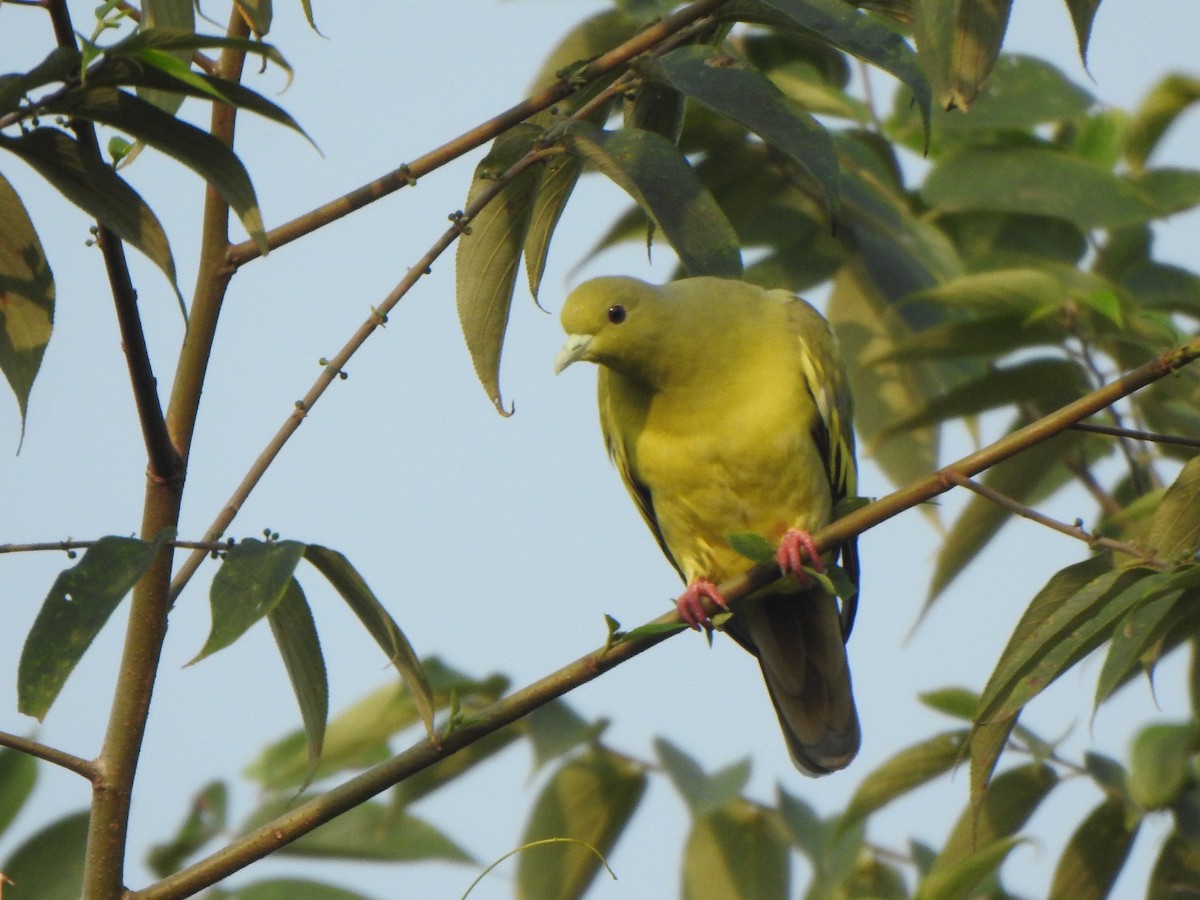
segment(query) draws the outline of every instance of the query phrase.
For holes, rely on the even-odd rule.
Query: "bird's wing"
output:
[[[796,298],[789,306],[789,323],[798,339],[798,359],[802,378],[818,412],[811,425],[811,436],[819,451],[830,487],[833,504],[856,493],[856,469],[851,396],[834,337],[826,321],[806,301]],[[857,589],[859,581],[859,567],[856,539],[850,539],[839,548],[841,563]],[[842,601],[841,612],[843,637],[848,639],[853,626],[857,605],[857,597]]]
[[[662,552],[685,581],[686,576],[665,542],[661,529],[654,511],[651,490],[634,473],[631,463],[629,445],[632,436],[615,407],[610,386],[610,373],[602,367],[597,381],[601,428],[607,451],[644,520],[653,534]]]

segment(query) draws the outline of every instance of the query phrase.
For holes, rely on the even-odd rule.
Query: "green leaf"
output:
[[[228,822],[228,790],[225,782],[215,781],[206,785],[193,799],[188,815],[170,841],[152,846],[147,855],[147,864],[153,873],[161,878],[178,871],[189,857],[226,829]]]
[[[752,68],[735,65],[732,59],[715,54],[711,47],[685,45],[657,59],[646,60],[635,68],[646,77],[671,86],[714,111],[744,126],[791,159],[812,178],[821,195],[830,219],[837,221],[840,203],[837,191],[838,165],[833,142],[826,131],[813,118],[791,102],[766,78]]]
[[[107,58],[127,57],[140,60],[147,49],[163,52],[217,50],[237,50],[273,63],[285,70],[290,77],[292,70],[286,60],[275,47],[258,40],[196,34],[186,29],[158,27],[140,30],[103,50]]]
[[[77,142],[55,128],[39,127],[12,138],[0,134],[0,148],[15,154],[36,171],[66,198],[149,258],[166,276],[177,294],[175,266],[165,234],[157,218],[137,193],[98,158],[84,152]]]
[[[984,845],[951,865],[934,871],[920,881],[913,896],[914,900],[965,900],[972,895],[981,881],[998,870],[1013,848],[1023,841],[1018,837],[1005,837]]]
[[[982,804],[996,766],[1003,751],[1007,747],[1009,738],[1016,727],[1019,713],[1011,718],[988,724],[976,724],[971,733],[967,751],[970,761],[969,795],[971,807],[977,809],[982,808]]]
[[[451,783],[512,744],[522,736],[520,728],[511,726],[491,733],[471,743],[449,756],[413,775],[407,777],[395,787],[392,793],[392,801],[395,806],[406,808],[422,798]]]
[[[911,90],[924,119],[928,122],[931,105],[930,87],[914,53],[901,36],[874,19],[837,0],[763,0],[759,5],[778,11],[795,24],[833,45],[893,75]]]
[[[1194,169],[1172,168],[1155,168],[1145,170],[1130,178],[1130,182],[1145,192],[1157,206],[1160,217],[1189,210],[1200,204],[1200,172]]]
[[[272,23],[273,13],[273,5],[272,0],[234,0],[236,8],[249,26],[255,36],[265,36],[269,31]]]
[[[939,900],[962,896],[1001,863],[1007,852],[1001,845],[1016,834],[1059,781],[1053,769],[1043,763],[1030,763],[1007,771],[994,778],[978,803],[968,805],[959,818],[926,877],[918,888],[916,896]]]
[[[0,75],[0,113],[6,113],[18,110],[26,96],[34,92],[39,88],[52,83],[64,81],[78,73],[81,62],[81,54],[73,47],[56,47],[37,65],[26,74],[14,73]]]
[[[325,666],[317,632],[312,614],[299,583],[292,577],[279,603],[266,615],[298,702],[306,736],[309,763],[308,778],[312,778],[320,761],[328,712],[328,686]]]
[[[982,694],[978,720],[988,722],[1012,715],[1110,635],[1117,622],[1130,610],[1162,588],[1164,572],[1148,574],[1147,570],[1124,569],[1108,571],[1095,577],[1077,592],[1062,599],[1062,603],[1049,608],[1046,599],[1050,592],[1056,592],[1049,583],[1033,600],[1018,624]],[[1069,568],[1078,570],[1084,563]]]
[[[1128,786],[1133,800],[1146,810],[1162,809],[1172,804],[1194,779],[1193,760],[1200,751],[1200,726],[1193,722],[1178,724],[1161,724],[1145,727],[1135,737],[1131,752]]]
[[[939,734],[929,739],[901,750],[865,776],[851,798],[838,828],[844,829],[861,821],[890,802],[952,769],[965,759],[965,742],[970,732],[967,728]]]
[[[584,63],[631,39],[645,24],[642,18],[625,11],[609,9],[588,17],[573,28],[548,55],[532,83],[532,90],[542,89],[568,77]],[[576,107],[573,97],[569,102],[572,110]]]
[[[372,900],[366,895],[322,882],[289,878],[281,878],[257,882],[230,890],[218,888],[216,893],[211,896],[211,900]]]
[[[700,182],[686,160],[668,140],[654,133],[632,129],[606,132],[586,122],[573,122],[566,127],[565,140],[569,150],[592,165],[628,193],[654,220],[679,257],[681,263],[691,276],[710,275],[735,278],[743,272],[736,233],[710,193]]]
[[[307,858],[391,862],[438,860],[466,863],[475,861],[470,855],[434,826],[402,810],[381,802],[367,802],[350,809],[293,842],[279,847],[276,853]],[[286,812],[295,803],[291,795],[271,798],[258,808],[243,826],[242,833],[247,833]]]
[[[656,738],[654,742],[656,754],[668,776],[687,804],[693,817],[701,817],[727,805],[740,796],[748,783],[751,771],[751,761],[747,758],[730,765],[711,775],[704,772],[693,758],[663,738]]]
[[[973,721],[979,698],[977,693],[968,689],[959,687],[948,687],[918,694],[918,700],[925,706],[958,719]]]
[[[1167,560],[1184,559],[1194,559],[1200,544],[1200,457],[1195,457],[1187,463],[1166,492],[1155,512],[1146,541],[1159,557]]]
[[[1005,367],[990,369],[984,374],[956,385],[942,394],[931,397],[924,406],[892,424],[883,434],[888,434],[936,424],[949,420],[974,416],[990,410],[1045,398],[1048,386],[1053,386],[1055,395],[1080,396],[1087,390],[1086,374],[1078,363],[1056,358],[1037,358]]]
[[[1200,568],[1191,567],[1177,572],[1170,580],[1170,584],[1178,584],[1179,588],[1174,590],[1166,589],[1129,613],[1115,630],[1097,683],[1094,703],[1097,708],[1131,677],[1152,661],[1164,636],[1195,617],[1197,600],[1200,596],[1192,585]]]
[[[1200,99],[1200,79],[1180,74],[1170,74],[1163,78],[1149,93],[1135,112],[1128,126],[1125,143],[1125,159],[1131,168],[1138,170],[1143,167],[1160,142],[1166,132],[1190,106]]]
[[[304,558],[318,570],[334,588],[359,619],[404,679],[429,734],[433,735],[433,698],[429,680],[416,654],[408,640],[392,617],[344,555],[337,551],[310,543],[305,547]]]
[[[18,670],[18,710],[41,721],[49,710],[71,672],[115,609],[150,566],[159,550],[163,539],[150,543],[134,539],[108,536],[98,540],[73,567],[60,572],[45,599],[24,644]]]
[[[999,55],[1000,48],[1008,22],[1012,0],[914,0],[912,7],[913,27],[918,57],[931,83],[933,94],[940,106],[947,109],[957,108],[966,111],[980,91]]]
[[[193,0],[144,0],[142,7],[142,19],[139,26],[140,30],[147,30],[157,27],[165,27],[195,33],[195,20]],[[138,90],[139,97],[172,115],[181,107],[184,98],[182,94],[147,88]],[[167,59],[179,67],[189,68],[192,52],[187,50],[178,50],[171,54],[167,54]]]
[[[530,224],[534,191],[538,185],[538,172],[528,168],[506,186],[472,218],[469,229],[459,237],[456,256],[456,295],[459,320],[476,373],[498,411],[506,415],[499,387],[500,358],[522,251]],[[488,155],[477,166],[467,200],[468,207],[477,201],[481,193],[488,191],[499,176],[531,149],[542,130],[530,125],[523,125],[509,131],[497,139]]]
[[[0,836],[4,833],[21,809],[31,793],[37,780],[37,764],[34,757],[8,748],[0,748]]]
[[[1076,35],[1080,59],[1086,68],[1087,62],[1087,51],[1093,20],[1101,0],[1065,0],[1071,16]]]
[[[1134,184],[1091,162],[1047,149],[1031,147],[970,148],[949,154],[935,166],[922,188],[922,196],[929,205],[948,211],[981,209],[1054,216],[1068,220],[1085,229],[1110,228],[1153,220],[1162,214],[1152,197]]]
[[[24,206],[9,182],[0,174],[0,367],[17,399],[23,436],[29,396],[52,332],[55,298],[55,283],[41,243]]]
[[[749,532],[738,532],[726,536],[726,540],[731,548],[741,555],[757,563],[764,564],[776,561],[775,550],[762,536]]]
[[[863,448],[895,484],[905,484],[933,470],[937,461],[938,432],[931,428],[888,434],[889,426],[915,409],[926,405],[929,398],[936,395],[934,375],[926,364],[902,365],[892,362],[866,366],[862,361],[884,355],[909,333],[906,325],[867,280],[847,266],[836,277],[827,312],[848,366],[848,375],[856,403],[856,423]]]
[[[305,551],[305,544],[295,541],[280,541],[268,542],[248,538],[231,547],[213,580],[210,590],[211,628],[205,644],[189,664],[193,664],[232,644],[253,625],[273,610],[282,600],[292,580],[294,571]]]
[[[1125,802],[1118,798],[1108,798],[1092,810],[1073,833],[1058,862],[1050,889],[1049,900],[1106,900],[1122,869],[1140,825],[1138,821],[1129,821]]]
[[[791,894],[788,848],[777,822],[767,810],[740,799],[734,799],[724,806],[694,819],[684,852],[682,897],[686,900],[786,900]]]
[[[563,700],[558,699],[538,708],[525,718],[528,728],[528,734],[533,751],[535,771],[550,761],[563,755],[586,741],[594,739],[597,734],[597,724],[588,722]],[[603,727],[606,722],[601,722],[598,727]]]
[[[602,864],[634,813],[645,790],[647,778],[643,767],[627,759],[597,748],[564,764],[540,792],[522,838],[523,845],[552,838],[569,838],[587,845],[582,847],[572,841],[527,848],[518,861],[515,894],[521,900],[564,900],[581,896],[594,879]]]
[[[582,161],[572,155],[564,154],[546,159],[542,164],[523,249],[531,295],[537,300],[548,254],[551,238],[583,169]]]
[[[88,811],[81,811],[55,821],[24,841],[0,867],[9,883],[5,885],[4,894],[6,900],[79,900],[83,888],[84,856],[89,818]]]
[[[42,105],[46,112],[87,119],[119,129],[184,164],[205,179],[235,211],[249,234],[264,255],[267,251],[264,227],[253,187],[244,166],[228,145],[204,131],[171,116],[151,104],[121,90],[101,86],[68,91]]]
[[[1173,830],[1165,840],[1151,873],[1147,889],[1146,900],[1187,900],[1189,893],[1193,893],[1193,886],[1200,882],[1200,847]]]

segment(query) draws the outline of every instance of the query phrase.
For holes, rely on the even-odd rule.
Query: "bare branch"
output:
[[[41,743],[6,732],[0,731],[0,745],[42,760],[75,773],[90,781],[95,779],[97,772],[95,764],[89,761]]]

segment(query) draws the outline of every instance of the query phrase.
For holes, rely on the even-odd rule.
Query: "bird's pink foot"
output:
[[[711,629],[711,621],[703,605],[703,598],[707,598],[722,609],[729,609],[726,601],[715,583],[707,579],[699,578],[691,582],[676,603],[678,613],[683,621],[694,630],[699,630],[701,626]]]
[[[793,528],[788,530],[784,536],[776,554],[776,558],[783,572],[792,574],[802,585],[808,578],[804,571],[806,560],[817,572],[824,572],[824,566],[811,534],[807,531]]]

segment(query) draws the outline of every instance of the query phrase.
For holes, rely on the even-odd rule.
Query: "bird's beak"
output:
[[[590,346],[592,339],[592,335],[584,334],[570,334],[554,360],[554,368],[555,374],[559,374],[567,367],[585,356]]]

